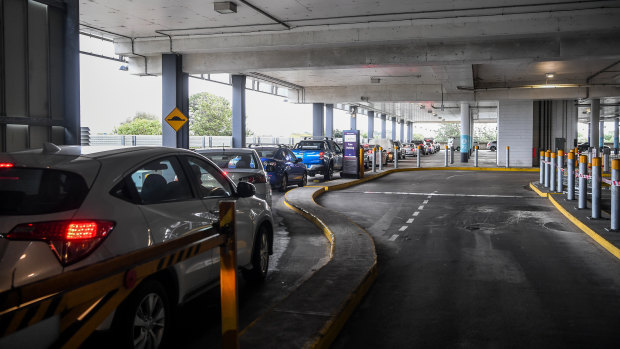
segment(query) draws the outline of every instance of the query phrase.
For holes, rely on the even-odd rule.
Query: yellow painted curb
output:
[[[567,218],[580,229],[589,236],[600,245],[617,258],[620,259],[620,250],[615,246],[602,237],[570,213],[555,200],[552,196],[548,196],[549,199],[556,208]]]
[[[549,195],[546,193],[544,193],[537,188],[531,181],[529,187],[540,196],[542,197],[546,197]]]

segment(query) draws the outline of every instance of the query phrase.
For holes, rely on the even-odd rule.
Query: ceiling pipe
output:
[[[274,21],[280,24],[288,29],[291,29],[291,26],[279,19],[252,4],[245,0],[238,0],[242,3],[246,5],[265,16]]]

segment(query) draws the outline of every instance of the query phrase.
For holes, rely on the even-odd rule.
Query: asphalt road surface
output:
[[[620,348],[620,261],[600,247],[556,211],[547,200],[539,197],[527,188],[528,182],[537,179],[538,173],[508,173],[449,171],[396,173],[343,191],[329,192],[319,198],[319,204],[347,214],[373,235],[377,247],[379,275],[375,283],[334,343],[333,348],[516,348],[530,347],[559,348]]]

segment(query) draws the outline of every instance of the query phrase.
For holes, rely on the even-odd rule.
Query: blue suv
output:
[[[290,149],[283,146],[251,146],[258,154],[268,175],[269,182],[273,188],[277,188],[282,192],[286,191],[287,187],[292,184],[296,184],[300,187],[307,185],[307,169],[301,158],[297,158]]]

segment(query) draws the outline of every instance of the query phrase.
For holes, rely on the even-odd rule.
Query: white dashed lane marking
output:
[[[402,232],[403,231],[407,229],[409,227],[407,226],[400,226],[402,227],[398,230]]]
[[[398,237],[399,235],[397,234],[392,235],[389,239],[389,241],[395,241]]]
[[[419,212],[417,211],[413,213],[413,216],[418,216],[419,214]]]
[[[414,219],[412,218],[411,218],[407,220],[407,224],[409,224],[413,223]]]
[[[428,204],[429,200],[425,200],[424,199],[423,204]]]
[[[424,209],[424,205],[422,205],[418,207],[418,210],[423,210]]]

